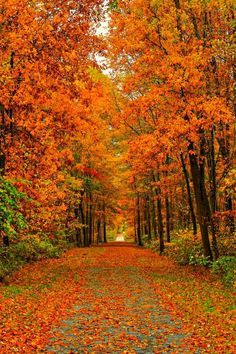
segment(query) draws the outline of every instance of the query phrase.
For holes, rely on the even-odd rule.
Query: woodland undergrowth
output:
[[[183,266],[189,265],[193,266],[193,270],[197,272],[199,268],[205,267],[210,272],[217,278],[223,282],[226,287],[236,287],[236,249],[232,245],[228,238],[221,237],[218,241],[218,245],[220,254],[220,257],[212,262],[207,259],[204,255],[199,233],[194,238],[189,230],[182,230],[175,233],[170,243],[166,243],[164,254],[166,256],[176,263]],[[149,240],[144,235],[143,240],[145,247],[157,252],[159,249],[159,240]]]

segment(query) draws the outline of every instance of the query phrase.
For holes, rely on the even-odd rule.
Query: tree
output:
[[[191,206],[191,191],[187,185],[188,200],[193,222],[195,210],[200,228],[205,257],[210,259],[218,257],[217,238],[217,215],[224,212],[225,205],[218,202],[220,196],[219,187],[226,181],[225,177],[232,168],[232,158],[215,158],[222,150],[221,135],[227,157],[232,151],[232,143],[234,108],[234,95],[230,85],[233,81],[233,64],[232,37],[235,30],[233,19],[233,1],[224,2],[219,0],[215,1],[139,1],[134,0],[129,2],[119,1],[112,14],[108,56],[112,68],[116,74],[116,79],[126,102],[123,106],[120,117],[130,131],[132,168],[142,176],[153,171],[158,178],[158,188],[161,192],[163,200],[166,192],[162,192],[163,188],[173,195],[176,184],[171,183],[172,178],[177,184],[184,178],[180,174],[181,169],[185,177],[190,173],[195,197],[195,207]],[[180,156],[189,155],[188,165],[183,169],[183,161]],[[166,166],[167,157],[171,158],[173,164]]]

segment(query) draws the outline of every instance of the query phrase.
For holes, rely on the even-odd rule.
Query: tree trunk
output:
[[[89,245],[89,204],[87,201],[86,206],[86,212],[85,221],[86,219],[85,224],[86,224],[85,227],[85,247],[88,247]],[[88,199],[87,197],[86,199]]]
[[[229,194],[227,190],[226,189],[225,196],[225,208],[226,210],[231,212],[232,214],[233,208],[233,203],[231,195]],[[235,231],[234,215],[230,215],[226,217],[228,218],[227,219],[226,224],[228,227],[231,235],[233,235]]]
[[[8,236],[3,236],[3,244],[4,246],[9,247],[10,245],[10,241]]]
[[[184,174],[187,191],[188,201],[190,212],[192,222],[193,230],[193,235],[196,236],[197,232],[197,226],[196,217],[195,215],[193,203],[191,194],[191,190],[190,185],[188,172],[184,161],[183,155],[182,152],[180,156],[181,160],[182,168]]]
[[[169,198],[167,194],[165,198],[166,214],[166,232],[167,242],[171,242],[170,237],[170,211]]]
[[[4,152],[1,150],[0,151],[0,176],[2,176],[6,173],[5,172],[6,156]]]
[[[164,250],[164,232],[162,216],[162,205],[160,197],[160,195],[159,194],[157,202],[158,220],[158,228],[160,244],[159,251],[160,255],[162,255]]]
[[[217,242],[217,236],[216,238],[218,226],[216,223],[215,215],[214,215],[217,210],[217,193],[216,172],[215,152],[214,141],[214,127],[211,132],[211,137],[209,142],[208,163],[209,170],[210,190],[210,197],[211,213],[211,217],[212,239],[212,247],[215,259],[219,259],[219,252]]]
[[[137,232],[136,215],[135,217],[134,215],[134,221],[133,219],[134,225],[134,233],[135,243],[138,243]]]
[[[148,221],[147,206],[147,202],[146,195],[144,195],[143,202],[143,209],[142,207],[143,213],[143,221],[144,235],[147,235],[149,240],[148,229]]]
[[[75,231],[75,235],[76,243],[78,247],[81,247],[81,230],[77,227]],[[78,220],[79,218],[79,209],[80,208],[76,207],[74,209],[74,214],[76,219]]]
[[[107,239],[106,228],[106,209],[105,202],[103,202],[103,212],[104,214],[103,219],[104,217],[103,224],[103,235],[104,243],[107,243]]]
[[[156,215],[156,210],[155,203],[153,199],[153,195],[151,199],[152,213],[151,211],[152,219],[152,226],[154,235],[154,239],[157,239],[157,230]]]
[[[157,197],[157,209],[158,225],[159,243],[159,251],[160,255],[162,255],[165,247],[164,244],[164,231],[162,215],[162,209],[161,196],[161,192],[159,187],[157,188],[155,188],[155,193]],[[154,182],[156,182],[156,179],[154,173],[152,173],[152,177]],[[159,173],[157,179],[160,180]]]
[[[226,126],[226,132],[225,137],[219,138],[218,137],[218,141],[220,148],[220,152],[223,159],[226,171],[229,169],[230,163],[230,147],[229,145],[228,126]],[[233,208],[233,201],[231,196],[228,190],[226,190],[225,193],[225,210],[231,212],[231,215],[228,216],[226,220],[226,225],[229,229],[231,234],[233,234],[235,230],[235,226],[234,217],[232,214]],[[223,127],[224,126],[220,125],[220,130],[223,136]],[[235,106],[234,105],[236,111],[236,106],[235,104]],[[236,112],[235,111],[235,116],[236,114]],[[236,98],[235,101],[236,103]]]
[[[147,193],[146,200],[146,217],[147,231],[148,239],[150,242],[152,238],[151,231],[151,224],[150,207],[150,198],[148,194]]]
[[[197,211],[198,220],[201,232],[202,244],[203,244],[204,256],[211,261],[213,260],[212,252],[211,250],[208,229],[210,221],[210,208],[208,199],[205,186],[204,173],[204,167],[203,163],[199,167],[197,159],[193,152],[193,147],[191,143],[189,149],[190,151],[189,156],[192,178],[194,189]]]
[[[96,243],[95,238],[95,216],[94,207],[93,209],[92,224],[92,244],[95,244]]]
[[[140,209],[140,196],[138,191],[137,194],[137,238],[138,244],[139,246],[143,246],[142,240],[141,237],[141,226]]]
[[[101,237],[101,226],[100,228],[101,224],[100,217],[97,222],[97,242],[98,244],[102,242]]]
[[[75,234],[77,247],[81,247],[81,231],[78,227],[76,230],[76,233]]]
[[[88,242],[90,246],[92,244],[93,234],[93,208],[92,199],[93,197],[91,191],[90,193],[89,210],[89,228],[88,230],[89,234],[89,238]]]
[[[172,199],[172,196],[171,196],[170,200],[169,204],[170,202],[170,231],[174,231],[174,207]]]
[[[82,229],[83,239],[81,243],[82,246],[85,246],[86,244],[86,234],[85,223],[85,219],[83,207],[82,200],[81,201],[79,205],[79,208],[81,216]]]

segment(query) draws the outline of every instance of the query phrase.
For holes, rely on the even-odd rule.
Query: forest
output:
[[[192,294],[179,301],[184,288],[184,279],[190,277],[207,308],[207,317],[215,309],[225,316],[225,324],[222,328],[220,317],[205,318],[194,334],[190,349],[171,349],[167,346],[155,350],[153,342],[139,351],[127,344],[121,349],[99,343],[91,349],[91,353],[174,353],[234,353],[233,340],[235,306],[232,302],[236,281],[235,205],[235,187],[236,47],[236,9],[234,0],[6,0],[0,3],[0,283],[0,299],[7,317],[11,311],[4,299],[17,307],[18,296],[25,296],[21,303],[33,314],[35,322],[41,321],[27,292],[42,281],[38,296],[40,307],[44,289],[54,302],[57,292],[63,296],[63,286],[68,286],[68,299],[63,312],[50,307],[40,330],[35,323],[29,333],[24,321],[25,338],[14,340],[14,326],[0,325],[0,333],[9,339],[8,343],[0,337],[0,348],[5,353],[19,352],[24,353],[52,352],[65,353],[52,345],[45,348],[44,331],[53,324],[53,318],[64,316],[64,310],[75,301],[75,290],[83,296],[83,288],[76,275],[81,279],[85,271],[82,264],[98,267],[104,262],[114,269],[110,276],[114,287],[123,288],[115,269],[124,263],[128,267],[149,265],[159,272],[152,281],[159,282],[160,288],[173,296],[173,307],[158,287],[157,294],[175,315],[184,313],[187,333],[193,317],[185,312]],[[214,332],[200,345],[201,351],[195,351],[202,337],[202,327],[209,321],[210,328],[217,322]],[[47,279],[60,279],[45,289],[45,274],[40,264],[50,273]],[[79,350],[71,349],[70,353],[88,353],[89,338]],[[128,243],[118,246],[114,244],[118,235]],[[197,282],[198,277],[206,282],[204,289]],[[215,290],[214,295],[207,286],[208,281]],[[70,269],[68,279],[62,268]],[[105,283],[109,281],[101,276],[101,284]],[[128,288],[124,292],[124,297],[129,297]],[[34,332],[36,337],[27,345]],[[24,280],[19,285],[17,275]],[[129,277],[126,267],[124,278]],[[23,321],[17,317],[14,323]],[[180,302],[182,309],[176,310]],[[32,271],[35,275],[28,279]]]

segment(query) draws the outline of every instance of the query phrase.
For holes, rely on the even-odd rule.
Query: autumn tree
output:
[[[211,260],[218,257],[217,239],[220,218],[228,214],[227,222],[232,232],[234,226],[232,209],[232,186],[233,120],[235,116],[235,98],[233,90],[234,66],[233,36],[235,31],[233,2],[216,0],[208,1],[147,1],[133,0],[128,3],[124,1],[111,2],[111,19],[108,56],[126,103],[122,109],[121,116],[124,123],[130,131],[132,170],[143,179],[147,175],[156,195],[159,227],[159,234],[162,240],[163,207],[165,203],[167,219],[170,219],[170,196],[172,196],[172,207],[176,210],[178,197],[176,187],[182,183],[183,177],[186,184],[186,194],[194,231],[196,233],[195,213],[196,211],[205,256]],[[195,203],[192,202],[191,182],[193,186]]]
[[[0,89],[1,94],[0,109],[1,113],[0,156],[1,175],[14,180],[18,190],[26,192],[31,199],[24,202],[25,214],[29,224],[31,233],[43,232],[51,234],[69,225],[70,211],[82,202],[84,193],[88,193],[84,176],[76,174],[78,164],[82,162],[88,170],[95,171],[95,174],[89,172],[89,178],[96,179],[97,174],[93,159],[89,159],[88,155],[94,153],[89,149],[95,140],[102,134],[99,130],[97,137],[95,130],[100,128],[99,113],[92,118],[92,106],[101,93],[102,88],[92,77],[91,68],[98,67],[94,56],[102,47],[102,43],[95,33],[96,24],[102,13],[100,0],[84,1],[37,1],[33,3],[27,0],[15,2],[8,0],[1,4],[0,17],[1,58],[0,63],[1,78]],[[102,142],[96,146],[101,156],[105,148]],[[103,123],[101,132],[106,132]],[[100,167],[106,169],[107,164]]]

